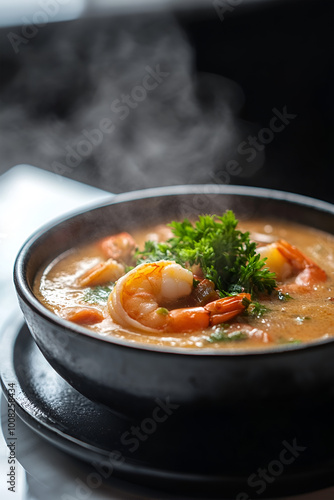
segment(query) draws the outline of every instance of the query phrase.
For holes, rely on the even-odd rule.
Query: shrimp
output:
[[[99,263],[81,275],[77,280],[77,284],[81,287],[103,285],[111,281],[115,281],[125,274],[125,269],[124,265],[132,263],[132,259],[135,251],[136,245],[135,241],[129,233],[123,232],[100,240],[97,244],[103,255],[107,260],[104,262]]]
[[[219,299],[200,307],[188,307],[168,310],[169,307],[179,299],[190,295],[193,289],[193,273],[172,261],[159,261],[151,263],[145,263],[138,266],[119,279],[109,297],[108,302],[109,313],[115,322],[125,327],[131,327],[141,331],[157,333],[162,332],[176,332],[197,331],[222,322],[228,321],[244,310],[243,297],[251,298],[249,294],[240,294],[236,296]]]
[[[98,245],[102,251],[103,255],[107,258],[111,258],[115,260],[129,265],[132,264],[132,261],[136,246],[135,240],[133,238],[128,232],[123,232],[118,234],[110,236],[101,240]]]
[[[120,278],[124,274],[125,270],[124,266],[115,260],[111,258],[106,261],[99,263],[86,271],[77,279],[77,284],[81,287],[92,287],[100,285],[105,285],[106,283],[113,282]]]
[[[145,235],[145,241],[164,242],[173,237],[173,233],[171,229],[167,226],[163,224],[159,224],[161,225],[156,226],[154,230],[154,232],[149,233]]]
[[[279,241],[265,247],[260,247],[256,250],[263,257],[267,257],[266,265],[271,271],[276,273],[278,281],[284,281],[289,278],[295,276],[294,282],[280,286],[278,290],[285,291],[298,291],[305,292],[310,290],[318,283],[326,281],[327,277],[326,272],[308,257],[306,256],[296,247],[284,240],[277,240]]]

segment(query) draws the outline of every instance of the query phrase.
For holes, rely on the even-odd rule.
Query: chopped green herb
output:
[[[291,339],[279,338],[278,341],[279,344],[301,344],[302,342],[301,340],[297,339]]]
[[[238,341],[245,340],[248,338],[248,334],[245,332],[237,330],[229,333],[228,332],[227,328],[226,330],[226,325],[220,325],[220,327],[215,330],[210,336],[207,340],[211,343],[220,342],[225,342]]]
[[[199,285],[200,281],[196,279],[193,279],[193,287],[195,288]]]
[[[153,262],[159,260],[174,260],[183,266],[196,264],[200,266],[206,278],[212,281],[223,297],[232,293],[247,292],[255,296],[260,293],[271,293],[276,286],[275,273],[271,273],[268,268],[264,267],[266,259],[261,259],[260,255],[256,253],[256,243],[250,241],[249,232],[244,233],[236,229],[238,222],[232,211],[227,211],[223,216],[211,215],[199,216],[198,220],[193,224],[187,219],[182,222],[172,222],[170,226],[174,236],[165,243],[159,243],[151,241],[146,241],[144,251],[137,251],[135,257],[138,264],[145,262]]]
[[[234,294],[238,294],[243,292],[244,290],[244,288],[240,285],[236,284],[232,284],[229,288],[229,293],[233,295]],[[223,297],[226,294],[222,294]]]
[[[96,304],[105,305],[107,302],[109,296],[114,286],[114,284],[110,284],[109,286],[100,286],[92,287],[87,289],[83,298],[84,301],[89,303]]]
[[[245,297],[244,297],[242,301],[242,303],[246,308],[245,312],[244,310],[244,315],[248,315],[253,317],[260,318],[265,314],[271,311],[270,310],[270,309],[262,304],[256,301],[251,301]]]
[[[280,291],[278,291],[278,299],[282,301],[286,301],[291,300],[294,298],[288,293],[284,293]]]
[[[244,340],[248,339],[249,337],[247,333],[243,331],[233,331],[235,332],[231,332],[228,336],[229,340],[233,341],[237,341]]]
[[[164,316],[168,315],[169,312],[167,308],[161,307],[157,309],[156,312],[161,315],[165,315]]]

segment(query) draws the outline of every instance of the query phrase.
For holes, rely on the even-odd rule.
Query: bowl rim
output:
[[[264,356],[277,355],[283,352],[292,354],[297,351],[318,349],[334,342],[334,337],[317,340],[309,343],[295,344],[284,344],[273,347],[249,350],[241,348],[226,348],[222,349],[206,348],[186,348],[133,342],[111,336],[103,336],[89,329],[63,319],[47,308],[38,300],[28,285],[25,275],[25,270],[30,258],[30,248],[49,232],[59,225],[87,213],[111,205],[150,198],[180,195],[198,194],[209,195],[221,194],[252,197],[263,199],[272,199],[310,208],[329,213],[334,216],[334,204],[302,195],[289,192],[265,188],[231,185],[222,185],[212,184],[198,185],[181,185],[150,188],[112,195],[110,199],[101,203],[96,203],[82,209],[73,211],[52,220],[35,231],[23,244],[17,255],[14,266],[14,283],[18,296],[36,313],[48,321],[60,327],[72,336],[82,335],[93,342],[105,343],[122,348],[144,351],[151,351],[157,354],[199,356],[220,358],[225,357],[234,357],[241,358],[251,356]]]

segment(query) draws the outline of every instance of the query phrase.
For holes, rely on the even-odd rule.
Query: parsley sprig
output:
[[[250,241],[249,232],[242,232],[237,229],[238,221],[232,211],[228,211],[223,215],[201,215],[193,225],[187,218],[181,222],[173,221],[170,225],[174,236],[166,242],[162,243],[147,241],[143,251],[136,251],[137,264],[144,262],[153,262],[159,260],[174,260],[181,265],[188,266],[195,264],[200,266],[206,278],[214,282],[217,289],[224,296],[243,291],[256,296],[261,293],[271,293],[276,286],[275,274],[270,272],[268,268],[264,267],[266,259],[261,259],[260,255],[256,253],[256,244]]]

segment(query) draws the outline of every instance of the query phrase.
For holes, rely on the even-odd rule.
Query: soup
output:
[[[125,339],[130,342],[182,348],[217,349],[259,349],[276,345],[309,342],[334,335],[334,236],[307,227],[271,220],[257,220],[243,221],[234,229],[224,227],[227,246],[222,248],[210,236],[220,227],[206,218],[207,227],[203,228],[198,222],[197,233],[193,232],[194,223],[190,226],[180,223],[172,228],[160,225],[133,232],[114,235],[89,244],[68,250],[39,272],[34,284],[34,293],[43,304],[57,315],[86,327],[102,336]],[[230,249],[237,252],[246,248],[248,252],[240,261],[232,258],[233,264],[228,267],[231,260]],[[215,252],[218,271],[208,264],[213,248]]]

